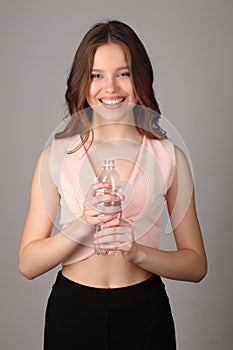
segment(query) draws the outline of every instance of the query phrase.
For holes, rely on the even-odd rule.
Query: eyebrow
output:
[[[114,71],[124,70],[125,69],[129,69],[129,67],[127,66],[121,66],[123,67],[119,67]],[[96,68],[93,68],[92,71],[99,72],[104,72],[104,70]]]

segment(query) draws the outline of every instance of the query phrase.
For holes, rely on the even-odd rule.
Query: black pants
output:
[[[64,277],[60,271],[58,275],[49,298],[46,312],[44,342],[44,350],[79,350],[91,349],[114,350],[140,350],[176,350],[174,323],[168,298],[162,281],[159,276],[154,275],[145,281],[128,287],[108,289],[94,288],[78,284]]]

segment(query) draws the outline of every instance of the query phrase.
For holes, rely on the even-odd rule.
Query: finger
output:
[[[99,215],[99,211],[98,211],[95,209],[93,209],[89,207],[85,207],[84,209],[84,213],[85,217],[94,217],[98,215]]]
[[[99,236],[98,237],[106,236],[119,235],[133,236],[133,233],[131,228],[130,227],[120,226],[115,226],[111,227],[106,227],[108,228],[100,227],[103,229],[98,233],[95,234]],[[105,225],[104,223],[103,226]]]
[[[92,208],[98,208],[99,210],[102,208],[107,211],[112,210],[112,208],[115,208],[114,211],[122,209],[121,208],[121,201],[118,196],[109,193],[107,194],[99,194],[95,196],[87,198],[86,199],[85,204],[91,207]]]
[[[133,245],[131,243],[129,244],[116,244],[111,243],[107,244],[101,244],[99,245],[99,249],[102,253],[104,251],[109,255],[115,255],[119,253],[120,252],[131,252],[132,250]],[[104,255],[103,253],[102,255]]]
[[[104,215],[87,216],[86,217],[86,221],[88,224],[93,226],[100,225],[106,222],[111,221],[115,222],[115,217],[114,213],[113,215],[106,215],[102,214]],[[120,224],[119,223],[119,220],[117,219],[116,218],[116,223]]]
[[[117,241],[116,243],[110,242],[112,243],[104,244],[99,244],[99,249],[102,251],[107,251],[107,254],[110,255],[116,255],[116,253],[123,252],[130,252],[133,250],[134,242],[124,243],[117,244]],[[113,254],[109,254],[109,252],[113,252]]]
[[[115,227],[113,226],[118,226],[120,223],[120,218],[116,217],[111,220],[107,220],[103,222],[102,221],[101,228],[103,230],[104,230],[108,228]]]
[[[112,244],[116,245],[121,244],[128,244],[134,241],[134,239],[133,234],[131,230],[124,231],[118,230],[119,226],[115,228],[106,229],[98,231],[94,235],[94,240],[95,244]]]
[[[108,223],[108,222],[112,222],[116,224],[116,225],[119,224],[119,219],[116,218],[115,214],[111,215],[106,215],[102,214],[104,215],[99,215],[93,219],[95,219],[96,224],[101,225],[101,229],[102,229],[102,225],[104,225]]]
[[[115,234],[113,235],[104,235],[100,236],[94,235],[94,243],[97,244],[110,244],[110,243],[115,245],[118,244],[123,244],[131,242],[133,240],[132,236],[127,235]]]
[[[104,255],[108,254],[107,251],[108,250],[102,249],[101,249],[99,245],[95,245],[95,253],[98,255]]]
[[[120,218],[119,212],[111,211],[107,211],[103,210],[103,211],[86,207],[83,212],[85,217],[94,217],[98,216],[104,218],[104,222],[114,219],[118,217]],[[117,221],[112,224],[116,224],[115,225],[119,223],[119,218]],[[109,226],[111,226],[110,224]]]
[[[93,209],[89,207],[85,206],[83,212],[84,217],[99,217],[103,218],[103,222],[109,221],[110,220],[119,218],[118,219],[116,223],[115,221],[115,224],[119,223],[120,217],[121,217],[119,212],[114,212],[116,211],[110,212],[107,211],[106,213],[102,211],[97,209]]]
[[[97,190],[104,189],[109,187],[109,184],[106,182],[101,182],[93,184],[92,184],[89,189],[89,190],[86,195],[86,199],[87,199],[91,198],[95,196]]]

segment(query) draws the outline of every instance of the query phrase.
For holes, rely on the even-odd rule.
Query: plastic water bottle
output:
[[[96,195],[105,193],[109,193],[115,195],[115,199],[111,201],[104,201],[98,204],[97,207],[98,208],[105,213],[119,215],[119,219],[121,218],[122,210],[121,201],[121,197],[122,189],[119,185],[120,179],[119,175],[115,168],[115,160],[104,160],[103,169],[98,176],[98,182],[107,182],[110,187],[102,189],[96,191]],[[107,254],[110,255],[114,255],[118,253],[118,251],[102,250],[94,245],[95,253],[98,255],[103,255]],[[101,224],[96,226],[96,232],[101,230]]]

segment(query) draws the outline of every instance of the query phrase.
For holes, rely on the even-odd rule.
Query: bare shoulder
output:
[[[176,170],[176,176],[181,179],[181,177],[183,181],[183,177],[185,177],[189,178],[190,181],[192,181],[192,165],[188,159],[187,155],[185,153],[181,148],[176,145],[174,145],[175,156]]]
[[[179,146],[175,145],[174,144],[174,148],[176,160],[177,163],[187,163],[188,165],[188,159],[185,153]]]
[[[51,147],[51,143],[50,145],[46,146],[41,152],[38,157],[36,166],[35,168],[34,177],[37,177],[40,182],[41,182],[43,178],[46,178],[47,182],[48,180],[51,185],[53,183],[51,175],[50,166]]]
[[[46,146],[40,153],[38,157],[38,163],[43,161],[48,163],[50,158],[51,152],[51,148],[52,148],[51,144],[50,144]]]

